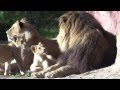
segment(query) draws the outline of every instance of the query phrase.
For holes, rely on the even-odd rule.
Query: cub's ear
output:
[[[19,20],[19,24],[20,28],[23,28],[24,26],[23,22],[20,22]]]
[[[31,51],[32,51],[34,55],[35,52],[35,46],[33,44],[31,47]]]

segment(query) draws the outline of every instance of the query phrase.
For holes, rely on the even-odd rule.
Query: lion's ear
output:
[[[35,52],[35,46],[33,44],[31,47],[31,50],[34,54]]]
[[[23,28],[24,25],[22,21],[21,23],[19,20],[19,24],[20,28]]]

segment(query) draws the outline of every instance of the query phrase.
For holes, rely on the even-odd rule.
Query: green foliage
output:
[[[65,12],[63,11],[0,11],[0,40],[2,40],[6,39],[6,33],[5,33],[7,29],[9,29],[13,23],[17,20],[19,20],[25,17],[30,21],[30,23],[36,27],[37,27],[37,29],[41,36],[45,37],[46,38],[53,38],[57,35],[58,31],[58,20],[59,16],[60,16]]]

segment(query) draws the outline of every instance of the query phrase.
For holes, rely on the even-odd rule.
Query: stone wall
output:
[[[105,30],[115,35],[116,35],[116,31],[117,23],[120,22],[120,11],[86,11],[89,12],[91,14],[98,20]]]

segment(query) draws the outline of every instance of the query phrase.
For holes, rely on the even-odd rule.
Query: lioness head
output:
[[[17,20],[11,27],[11,28],[6,31],[7,36],[8,40],[8,41],[12,41],[14,37],[18,36],[22,36],[20,35],[25,34],[25,39],[27,40],[31,38],[36,35],[37,35],[37,30],[30,24],[26,21],[22,19],[21,20]]]
[[[22,34],[23,23],[19,21],[16,21],[9,30],[6,31],[7,35],[8,41],[12,41],[14,38],[15,37],[19,35],[21,32]]]

